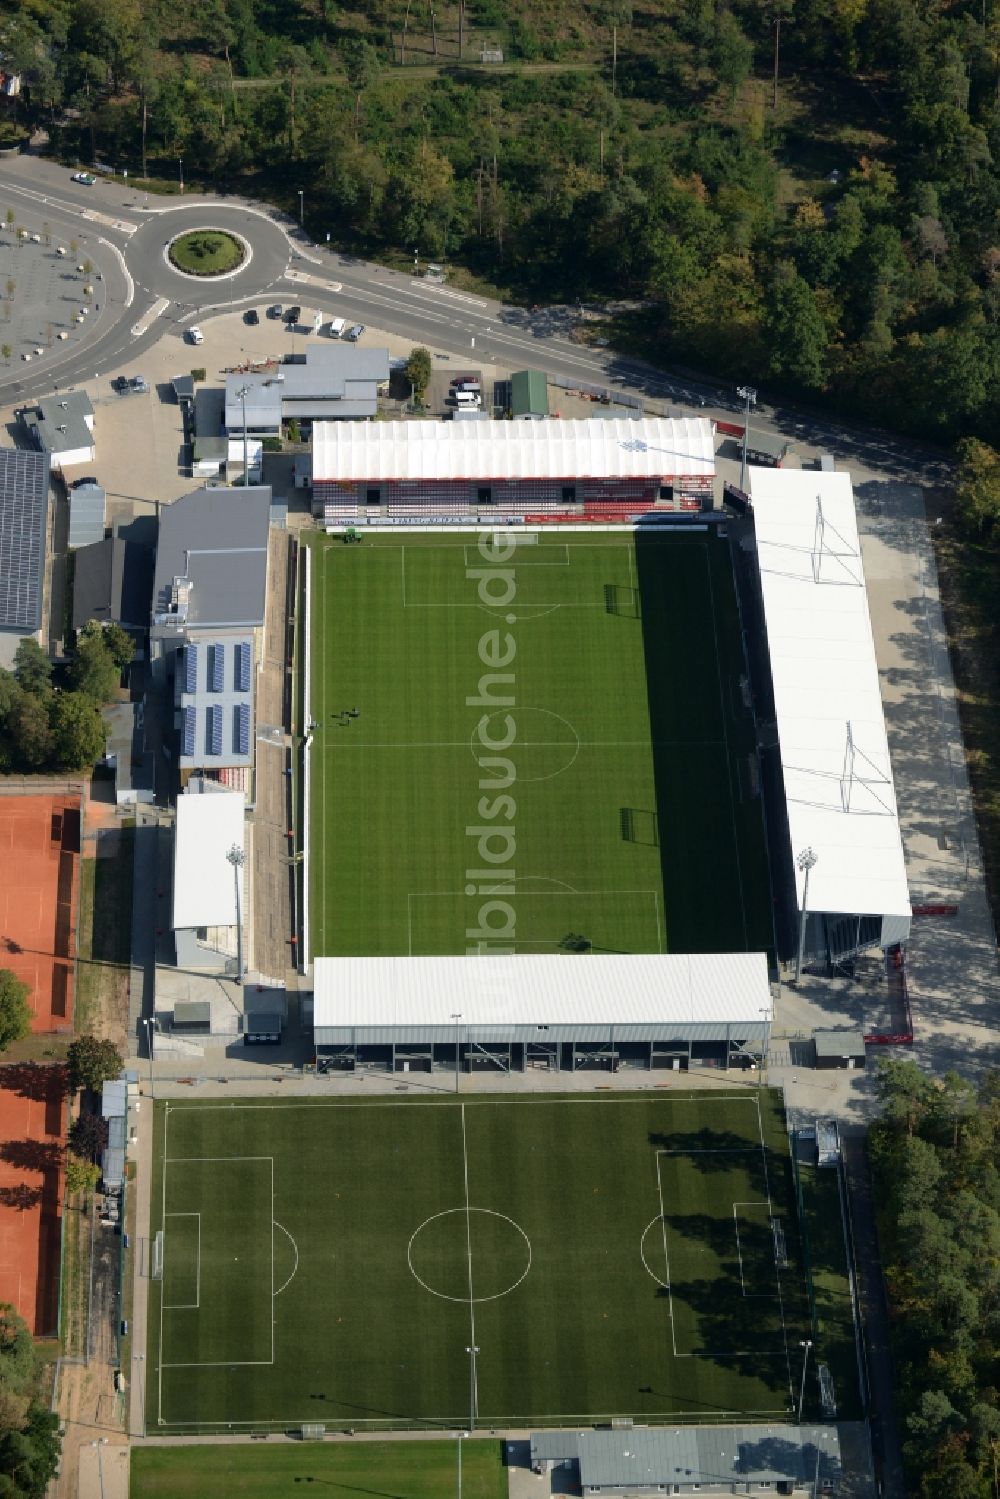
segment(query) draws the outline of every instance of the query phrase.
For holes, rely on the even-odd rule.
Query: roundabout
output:
[[[226,229],[204,228],[181,233],[166,243],[166,255],[172,268],[180,274],[198,279],[227,280],[239,273],[252,258],[252,247],[242,235]]]
[[[492,1302],[510,1294],[524,1281],[530,1271],[532,1259],[531,1243],[523,1229],[509,1216],[489,1209],[469,1207],[446,1210],[428,1218],[413,1232],[407,1247],[407,1260],[411,1274],[423,1290],[440,1299],[466,1304]]]

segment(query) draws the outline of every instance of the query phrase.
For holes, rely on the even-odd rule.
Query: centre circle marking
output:
[[[663,1225],[663,1214],[657,1214],[644,1229],[640,1239],[640,1256],[644,1267],[654,1282],[669,1293],[671,1289],[668,1282],[664,1281],[650,1266],[645,1254],[645,1241],[650,1229],[657,1225]]]
[[[470,1301],[469,1295],[457,1296],[439,1291],[422,1279],[413,1266],[412,1249],[417,1238],[425,1229],[438,1220],[455,1215],[464,1217],[472,1212],[497,1218],[509,1224],[524,1241],[527,1254],[527,1262],[520,1276],[503,1290],[488,1296],[475,1296],[471,1298],[472,1303],[484,1303],[499,1299],[513,1292],[524,1280],[531,1269],[532,1257],[531,1243],[527,1235],[517,1222],[505,1214],[488,1209],[471,1207],[449,1209],[430,1216],[420,1224],[411,1236],[407,1246],[407,1260],[410,1271],[417,1283],[425,1290],[437,1298],[467,1305]]]
[[[549,780],[571,768],[579,754],[581,746],[580,735],[566,718],[552,710],[530,706],[523,707],[499,710],[486,716],[487,726],[508,716],[514,718],[519,734],[505,750],[496,752],[511,757],[520,749],[564,750],[568,757],[563,764],[545,774],[533,775],[526,774],[518,768],[516,782],[539,782]],[[529,741],[521,742],[519,738],[522,721],[527,716],[536,714],[563,726],[572,738],[566,742],[541,742],[533,744]],[[470,736],[470,749],[478,764],[484,749],[484,743],[477,726]]]

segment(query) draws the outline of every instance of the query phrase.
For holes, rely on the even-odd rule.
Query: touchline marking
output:
[[[717,681],[720,713],[727,765],[726,776],[740,904],[741,921],[746,946],[749,946],[746,906],[740,852],[740,841],[737,831],[732,779],[733,765],[729,742],[727,717],[719,651],[717,618],[714,585],[707,546],[704,553],[712,620],[712,634]]]
[[[471,1243],[471,1211],[470,1204],[465,1107],[464,1102],[461,1106],[461,1117],[466,1223],[470,1324],[470,1343],[471,1373],[473,1392],[471,1415],[478,1416],[478,1388],[475,1311]]]
[[[164,1289],[165,1281],[160,1282],[160,1292],[158,1358],[158,1401],[157,1414],[158,1424],[163,1424],[162,1411],[162,1379],[164,1343],[163,1339]],[[166,1241],[165,1227],[166,1219],[166,1185],[168,1158],[167,1151],[167,1140],[170,1105],[167,1101],[164,1107],[164,1131],[163,1164],[161,1175],[162,1196],[161,1201],[161,1224],[164,1228],[164,1270]]]
[[[666,1225],[659,1165],[659,1152],[657,1152],[656,1167],[658,1196],[660,1209],[660,1218],[665,1269],[673,1352],[675,1357],[678,1357],[670,1276],[669,1257],[667,1247]]]
[[[418,1097],[405,1100],[387,1098],[383,1100],[345,1098],[337,1100],[315,1099],[294,1100],[285,1099],[256,1103],[190,1103],[172,1101],[172,1112],[233,1112],[253,1110],[351,1108],[397,1108],[406,1109],[420,1107],[448,1108],[456,1106],[453,1101]],[[596,1097],[559,1096],[553,1097],[525,1095],[518,1097],[517,1106],[520,1111],[535,1106],[547,1107],[580,1105],[596,1107],[612,1107],[634,1105],[648,1106],[650,1099],[649,1091],[634,1096],[609,1094]],[[711,1103],[736,1102],[752,1104],[756,1101],[744,1093],[731,1095],[695,1091],[691,1093],[670,1093],[670,1103],[685,1102]],[[482,1100],[467,1099],[458,1107],[496,1107],[497,1097],[487,1097]]]

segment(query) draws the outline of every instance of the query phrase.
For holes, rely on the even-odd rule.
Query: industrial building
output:
[[[872,947],[888,951],[907,941],[911,924],[911,907],[853,494],[849,474],[750,468],[748,516],[732,525],[747,543],[737,548],[743,563],[743,616],[750,643],[774,884],[791,892],[795,929],[781,945],[796,961],[833,967]],[[754,574],[748,579],[745,563],[754,558]]]
[[[317,1062],[321,1069],[372,1067],[394,1072],[450,1070],[508,1072],[537,1067],[552,1070],[686,1069],[693,1063],[723,1068],[756,1066],[766,1051],[772,1004],[766,956],[761,953],[683,955],[546,955],[359,958],[315,958],[313,1020]]]
[[[230,438],[242,437],[244,431],[255,437],[280,436],[283,422],[369,420],[376,416],[378,393],[389,381],[389,355],[386,349],[320,343],[309,346],[303,355],[287,358],[276,371],[226,376],[224,427]]]
[[[42,399],[34,406],[23,408],[20,413],[21,420],[37,450],[48,455],[53,469],[63,472],[67,469],[95,461],[94,408],[86,391],[68,391]]]
[[[550,1431],[532,1434],[530,1447],[531,1465],[535,1473],[546,1474],[557,1468],[569,1469],[584,1496],[699,1495],[705,1496],[778,1494],[813,1499],[837,1493],[842,1471],[839,1437],[836,1426],[789,1425],[691,1426],[680,1427],[629,1428],[617,1430]]]
[[[68,549],[73,550],[101,541],[105,534],[105,504],[106,498],[104,489],[93,481],[87,480],[74,485],[70,489],[68,497],[69,506]]]
[[[134,532],[155,533],[155,522],[146,529],[134,522],[123,531],[89,545],[81,546],[74,559],[72,590],[72,627],[79,631],[91,620],[117,623],[134,635],[139,647],[149,629],[155,546],[131,538]]]
[[[47,454],[0,448],[0,631],[26,635],[41,629],[49,494],[49,460]]]
[[[695,511],[711,507],[715,466],[712,422],[703,418],[619,420],[582,419],[440,424],[415,422],[343,423],[318,422],[313,429],[313,511],[331,528],[355,523],[433,523],[439,521],[627,521],[650,512]]]

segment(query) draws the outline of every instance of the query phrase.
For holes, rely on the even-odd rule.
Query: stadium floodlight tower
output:
[[[248,454],[248,434],[246,408],[246,400],[251,391],[249,385],[244,384],[235,393],[236,397],[241,401],[242,413],[243,441],[243,488],[249,487]]]
[[[237,945],[237,966],[236,983],[242,985],[243,980],[243,945],[241,912],[240,875],[245,863],[245,854],[243,849],[235,843],[227,852],[226,859],[232,865],[234,872],[236,911]]]
[[[804,882],[803,895],[800,913],[800,922],[795,975],[795,983],[799,982],[803,962],[806,932],[809,880],[811,870],[818,861],[818,854],[809,845],[797,855],[796,864],[804,874]]]
[[[809,1352],[813,1345],[811,1340],[805,1340],[800,1343],[804,1351],[802,1373],[800,1385],[800,1389],[797,1420],[801,1424],[804,1401],[804,1397],[806,1374]]]
[[[747,385],[742,385],[737,388],[737,393],[744,403],[744,414],[745,418],[742,448],[740,488],[745,492],[750,411],[756,406],[757,396],[756,389]]]

